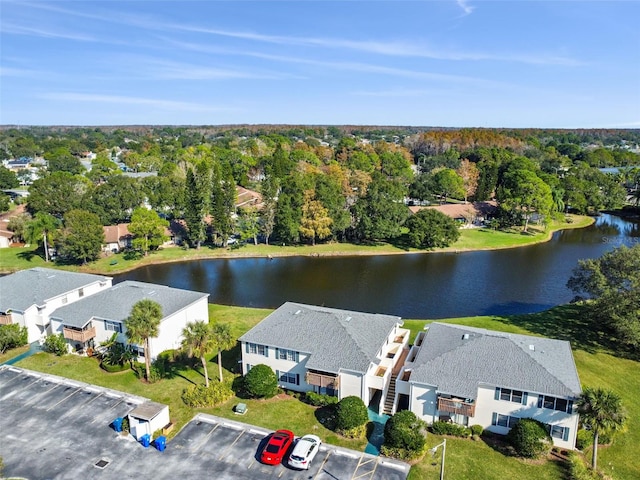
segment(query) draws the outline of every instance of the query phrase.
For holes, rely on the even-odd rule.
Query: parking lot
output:
[[[180,431],[163,452],[142,446],[131,437],[118,434],[109,425],[114,419],[125,415],[146,399],[69,380],[5,366],[0,368],[0,452],[5,464],[4,475],[33,479],[75,479],[79,478],[124,479],[128,478],[171,479],[211,478],[216,480],[255,479],[338,480],[405,480],[410,469],[407,464],[355,451],[323,444],[310,469],[300,472],[283,465],[271,466],[261,464],[257,459],[269,431],[238,422],[202,414],[198,415]]]

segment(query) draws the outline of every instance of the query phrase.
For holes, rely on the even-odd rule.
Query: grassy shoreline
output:
[[[429,250],[421,250],[385,243],[374,245],[361,245],[334,242],[325,244],[288,246],[282,245],[247,244],[238,248],[202,247],[198,250],[175,247],[163,248],[144,257],[132,259],[123,253],[114,254],[83,266],[59,266],[50,262],[46,263],[36,252],[34,247],[0,249],[0,273],[9,273],[39,266],[106,275],[123,273],[148,265],[222,258],[270,258],[292,256],[310,256],[319,257],[424,254],[437,253],[457,253],[474,251],[508,249],[528,246],[549,241],[555,231],[587,227],[595,222],[591,216],[569,215],[571,223],[555,221],[545,229],[536,225],[530,226],[528,234],[524,234],[518,230],[506,231],[498,231],[482,228],[462,229],[460,239],[451,247]]]

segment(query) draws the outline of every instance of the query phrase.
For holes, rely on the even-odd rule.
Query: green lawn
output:
[[[70,266],[60,267],[51,262],[47,264],[38,254],[35,247],[28,247],[0,249],[0,271],[8,272],[40,266],[103,274],[106,275],[119,273],[149,264],[194,260],[209,258],[300,256],[371,255],[400,254],[410,252],[417,253],[425,251],[406,248],[402,245],[383,243],[375,245],[361,245],[334,242],[314,245],[285,246],[281,245],[248,244],[232,249],[205,246],[198,249],[185,249],[178,247],[168,247],[151,253],[147,256],[132,257],[124,253],[110,255],[84,266]],[[579,228],[586,226],[593,222],[593,218],[573,215],[571,223],[554,221],[547,229],[533,225],[529,229],[529,233],[523,234],[517,229],[509,232],[486,229],[463,229],[459,240],[450,247],[433,251],[457,251],[508,248],[533,244],[548,240],[553,232],[560,229]]]
[[[640,443],[640,362],[616,356],[615,344],[612,339],[595,334],[585,318],[583,305],[567,305],[537,314],[508,317],[479,317],[448,319],[447,322],[516,333],[548,336],[572,341],[576,364],[583,385],[598,386],[612,389],[621,396],[629,415],[628,431],[617,437],[612,446],[599,448],[599,464],[602,470],[620,480],[634,480],[640,477],[640,466],[634,456],[635,447]],[[177,369],[173,378],[148,385],[137,379],[132,372],[109,374],[100,370],[95,360],[73,356],[55,357],[48,354],[38,354],[18,363],[22,367],[69,377],[79,380],[137,394],[169,405],[172,419],[181,427],[198,411],[240,420],[270,429],[289,427],[298,435],[309,432],[316,432],[325,442],[362,450],[366,442],[342,439],[322,425],[315,409],[290,396],[284,396],[268,400],[246,400],[235,398],[216,408],[197,411],[185,406],[180,399],[181,390],[193,382],[203,382],[202,372],[184,367]],[[554,461],[532,462],[506,456],[487,442],[447,438],[446,477],[458,480],[494,480],[535,478],[539,480],[566,478],[566,466],[561,462]],[[210,319],[233,323],[235,334],[240,334],[259,322],[270,310],[210,305]],[[439,452],[435,460],[429,453],[411,469],[410,480],[434,480],[439,478]],[[226,377],[230,379],[240,354],[236,347],[222,356]],[[423,320],[406,320],[404,325],[412,331],[412,338],[430,322]],[[244,417],[236,417],[231,408],[239,401],[247,403],[250,410]],[[214,379],[218,373],[214,355],[209,363],[209,376]],[[441,442],[440,436],[428,435],[428,445],[433,446]]]

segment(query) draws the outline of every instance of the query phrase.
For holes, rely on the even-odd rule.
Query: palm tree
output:
[[[597,466],[597,452],[599,436],[602,433],[609,433],[621,430],[624,426],[627,417],[620,397],[612,391],[601,388],[596,388],[586,387],[583,392],[577,403],[578,411],[581,416],[582,423],[592,431],[594,436],[592,458],[592,468],[595,470]]]
[[[217,356],[217,360],[219,372],[219,381],[223,382],[222,363],[221,354],[222,350],[227,350],[235,346],[237,340],[232,334],[229,324],[223,323],[216,323],[211,326],[212,330],[214,341],[218,351]]]
[[[182,342],[182,347],[187,353],[189,357],[196,356],[201,360],[204,372],[205,382],[206,387],[209,387],[209,380],[207,366],[207,362],[205,356],[217,346],[213,333],[212,327],[204,321],[189,322],[182,332],[184,338]]]
[[[24,234],[25,236],[25,240],[29,243],[39,243],[40,239],[43,239],[45,258],[45,262],[49,261],[48,241],[54,231],[58,229],[60,223],[56,218],[49,214],[41,212],[38,212],[33,219],[27,222]]]
[[[130,343],[143,343],[145,360],[146,374],[147,382],[150,378],[150,355],[151,355],[149,338],[157,337],[160,323],[163,317],[161,304],[148,299],[143,299],[133,305],[130,315],[125,321],[126,335]]]

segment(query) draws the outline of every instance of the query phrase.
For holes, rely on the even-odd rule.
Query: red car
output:
[[[261,459],[262,463],[273,465],[281,463],[287,451],[292,444],[295,435],[290,431],[286,430],[279,430],[272,434],[262,452]]]

